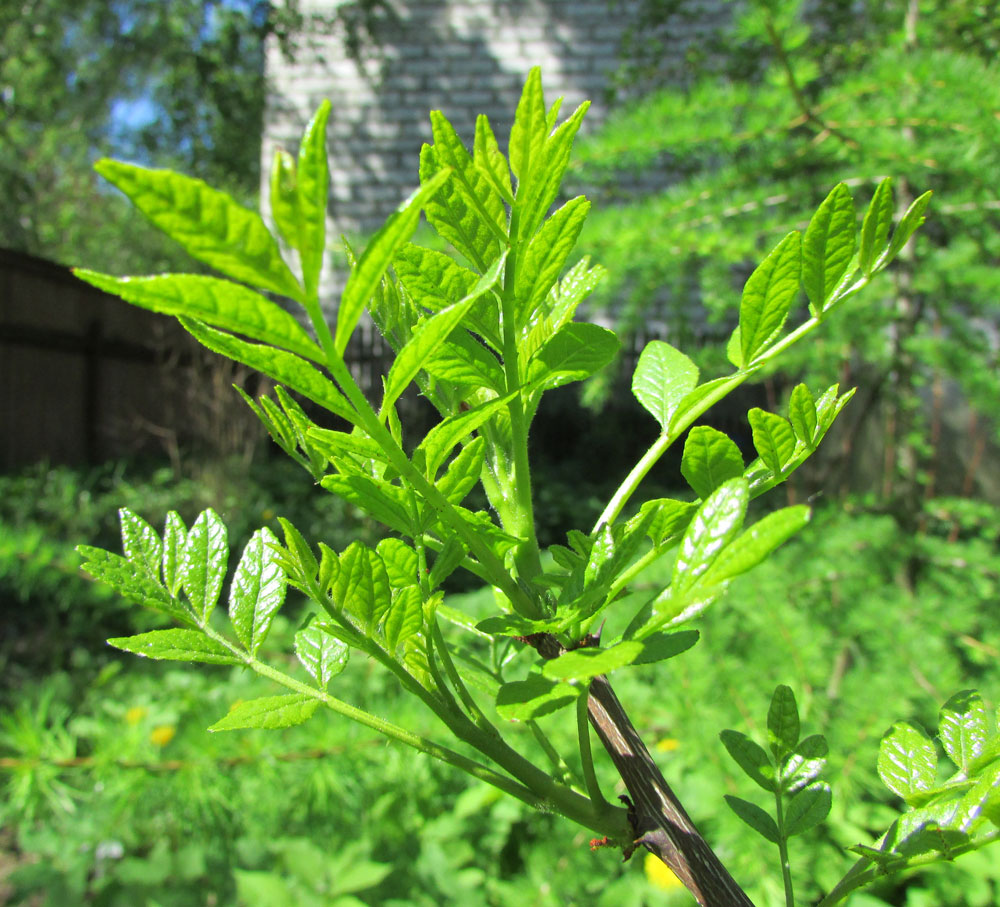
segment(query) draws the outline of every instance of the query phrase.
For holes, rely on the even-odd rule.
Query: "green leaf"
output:
[[[423,597],[419,586],[411,585],[396,591],[393,595],[389,610],[386,616],[383,629],[386,650],[391,654],[408,639],[420,632],[423,626]]]
[[[871,277],[876,263],[885,248],[892,223],[894,210],[892,186],[892,179],[887,177],[881,181],[876,189],[863,220],[860,243],[859,266],[865,277]]]
[[[973,833],[988,822],[995,827],[1000,826],[1000,763],[994,762],[985,769],[972,786],[962,798],[959,804],[959,809],[961,817],[960,824],[963,831]]]
[[[632,380],[632,390],[639,402],[654,416],[664,432],[668,429],[671,419],[684,399],[698,384],[698,367],[683,353],[663,341],[650,341],[641,353]]]
[[[160,572],[163,549],[163,544],[155,530],[144,520],[126,508],[120,508],[119,513],[123,550],[128,560],[148,578],[158,583],[160,579]]]
[[[175,511],[169,511],[166,517],[163,538],[163,555],[162,568],[163,582],[171,596],[176,596],[180,587],[180,579],[178,571],[180,560],[187,537],[187,530],[185,524]]]
[[[303,723],[312,716],[319,704],[318,700],[304,694],[291,694],[256,699],[235,704],[230,710],[227,715],[207,729],[213,732],[226,730],[247,729],[274,729],[291,727]]]
[[[540,67],[535,66],[530,70],[515,112],[515,119],[510,133],[509,150],[510,167],[518,181],[518,193],[521,193],[522,185],[529,182],[533,165],[537,165],[548,134],[546,123],[546,111],[542,86]]]
[[[279,517],[279,522],[282,527],[285,539],[285,547],[289,554],[288,562],[284,565],[289,580],[294,581],[302,591],[306,592],[315,581],[319,568],[319,564],[302,535],[287,519]]]
[[[545,342],[531,360],[528,371],[528,383],[540,382],[544,388],[554,388],[589,377],[612,361],[620,348],[620,342],[614,332],[594,324],[582,322],[570,322],[562,327]]]
[[[182,245],[192,256],[236,280],[295,299],[301,298],[301,288],[281,256],[280,249],[258,214],[239,205],[228,195],[211,188],[202,181],[166,170],[153,170],[102,158],[95,165],[95,170],[124,193],[155,226]]]
[[[330,475],[323,478],[320,483],[322,487],[357,506],[391,529],[404,535],[411,536],[415,533],[414,520],[410,510],[410,496],[406,489],[383,480],[353,474],[351,475]]]
[[[792,391],[789,403],[789,420],[796,437],[811,448],[813,447],[818,423],[817,411],[813,397],[805,384],[799,384]]]
[[[182,586],[189,601],[203,624],[207,622],[218,600],[226,573],[228,554],[227,527],[213,510],[207,509],[198,516],[188,533],[179,568]]]
[[[807,786],[795,794],[788,803],[784,818],[784,831],[787,838],[804,833],[824,821],[829,814],[832,804],[832,792],[830,786],[824,783]]]
[[[112,588],[121,596],[140,605],[169,615],[185,623],[193,623],[191,612],[179,601],[174,598],[156,581],[137,571],[135,565],[124,557],[101,549],[80,545],[75,548],[84,560],[81,569]]]
[[[485,271],[501,250],[496,224],[491,225],[475,207],[469,205],[467,198],[461,187],[449,179],[429,197],[425,204],[425,213],[428,222],[440,236],[448,242],[479,271]],[[435,146],[425,144],[420,152],[419,175],[421,183],[427,185],[443,173],[449,173]],[[487,191],[491,191],[489,184],[482,174],[476,173],[476,182]],[[499,203],[499,197],[494,195],[495,200]]]
[[[400,539],[386,538],[379,542],[376,548],[377,553],[383,560],[391,586],[396,590],[417,584],[418,556],[415,550]]]
[[[695,645],[701,635],[698,630],[684,630],[676,632],[664,632],[654,633],[646,637],[642,641],[643,650],[631,663],[636,666],[654,663],[672,658],[686,651]]]
[[[765,516],[729,544],[719,555],[706,577],[706,583],[721,583],[747,572],[767,558],[770,554],[809,522],[810,511],[807,505],[797,505],[773,512]]]
[[[501,197],[494,188],[491,179],[477,167],[451,124],[440,111],[431,111],[430,116],[433,140],[433,148],[439,167],[451,168],[453,176],[445,190],[437,196],[436,201],[440,202],[442,196],[452,189],[456,196],[451,203],[452,209],[464,209],[466,219],[477,218],[480,223],[471,228],[476,232],[482,234],[487,243],[495,245],[498,240],[501,244],[507,244],[506,213]],[[482,250],[481,262],[485,266],[492,263],[492,250],[486,245]]]
[[[753,442],[762,462],[777,476],[781,474],[786,465],[790,462],[795,451],[796,441],[792,427],[788,420],[781,416],[755,407],[748,412],[748,420],[751,426]]]
[[[681,473],[700,499],[706,498],[725,481],[742,475],[744,470],[743,458],[736,444],[727,435],[708,426],[697,426],[688,433],[682,457]]]
[[[725,795],[724,799],[736,815],[768,841],[775,844],[779,843],[779,833],[773,818],[757,805],[732,795]]]
[[[836,396],[840,385],[834,384],[816,400],[817,419],[818,423],[816,435],[813,444],[817,445],[825,435],[842,409],[855,393],[855,389],[851,389],[841,396]]]
[[[298,210],[297,179],[295,159],[284,149],[279,148],[274,151],[269,181],[270,191],[270,212],[279,236],[293,248],[297,248],[299,244],[300,215]]]
[[[425,474],[433,480],[445,458],[449,455],[452,449],[513,398],[513,393],[503,397],[495,398],[456,415],[447,418],[430,430],[418,447],[417,451],[422,451],[425,459]]]
[[[296,247],[299,251],[305,289],[307,298],[316,298],[326,244],[326,220],[329,203],[329,168],[326,144],[327,123],[332,109],[329,100],[324,100],[307,126],[300,144],[298,162],[297,189],[298,240]]]
[[[913,201],[904,214],[894,231],[884,258],[880,258],[878,263],[879,269],[890,263],[903,248],[912,236],[925,220],[924,214],[929,204],[932,195],[932,191],[927,191]]]
[[[479,481],[485,462],[485,440],[480,436],[468,443],[449,465],[445,473],[436,484],[439,491],[452,503],[459,504]]]
[[[826,764],[826,757],[828,753],[828,745],[823,735],[811,735],[797,743],[792,753],[785,758],[781,766],[780,775],[783,788],[787,791],[794,791],[807,785],[821,773]]]
[[[725,730],[720,733],[720,738],[729,753],[746,775],[766,791],[774,792],[776,788],[774,768],[764,749],[758,744],[741,732],[730,730]]]
[[[678,596],[694,586],[715,562],[721,551],[732,539],[741,527],[746,511],[749,495],[747,483],[743,478],[729,480],[718,487],[701,505],[692,520],[681,542],[673,570],[671,592],[673,596]]]
[[[557,290],[549,299],[550,311],[549,319],[555,329],[572,320],[578,306],[596,287],[608,272],[601,266],[589,267],[590,257],[586,255],[568,271],[559,283]]]
[[[397,355],[389,371],[382,407],[383,416],[431,357],[460,324],[474,303],[495,286],[501,275],[506,256],[502,254],[477,283],[469,294],[461,300],[441,310],[416,326],[410,339]]]
[[[815,312],[821,312],[846,272],[854,254],[856,242],[856,212],[850,192],[844,183],[839,183],[830,193],[815,213],[802,239],[802,284]]]
[[[558,657],[545,662],[541,672],[544,677],[555,680],[572,681],[583,683],[597,676],[607,674],[617,669],[633,663],[643,652],[644,644],[637,641],[623,641],[606,649],[598,648],[580,648],[565,652]]]
[[[581,195],[567,202],[549,218],[531,240],[517,270],[515,288],[518,324],[523,325],[531,319],[538,306],[542,304],[557,281],[576,242],[590,208],[590,203]]]
[[[427,249],[412,243],[405,243],[399,248],[393,261],[393,267],[400,281],[418,306],[431,311],[438,311],[468,296],[481,278],[475,272],[457,264],[451,256],[443,252]]]
[[[982,754],[986,741],[990,735],[990,725],[988,713],[979,692],[972,690],[964,690],[952,695],[941,708],[938,735],[948,756],[961,772],[968,774],[970,766],[975,759]]]
[[[563,177],[569,162],[572,146],[583,119],[590,105],[590,101],[584,101],[555,131],[544,143],[541,158],[533,160],[530,176],[519,175],[517,200],[520,211],[519,236],[532,236],[547,212],[558,196]],[[549,132],[550,127],[546,122],[545,133]],[[522,183],[527,188],[522,192]]]
[[[782,328],[799,288],[801,261],[800,235],[797,231],[788,234],[756,269],[747,281],[743,291],[739,315],[739,324],[743,366],[751,365],[756,356]]]
[[[251,655],[255,655],[266,637],[273,618],[284,602],[286,588],[284,574],[277,562],[277,552],[278,540],[268,528],[262,528],[255,532],[246,546],[236,569],[230,590],[229,607],[230,619],[238,638]]]
[[[181,325],[207,348],[259,371],[306,397],[329,411],[352,423],[357,419],[351,406],[334,385],[309,363],[295,354],[263,344],[249,343],[227,333],[216,330],[200,322],[181,317]]]
[[[476,121],[473,157],[475,165],[487,178],[504,201],[512,205],[514,201],[510,172],[506,159],[500,150],[496,139],[486,115],[480,114]]]
[[[887,787],[905,800],[931,788],[935,780],[937,759],[933,743],[923,730],[907,722],[897,722],[881,741],[877,763],[879,776]]]
[[[389,609],[391,601],[389,578],[384,564],[378,554],[355,541],[340,555],[340,571],[329,592],[335,603],[355,619],[359,628],[369,637],[373,635],[381,620]]]
[[[767,720],[769,746],[775,758],[779,763],[794,750],[799,741],[800,726],[797,707],[793,691],[786,685],[781,684],[776,687],[770,703]]]
[[[575,702],[578,697],[586,693],[586,685],[573,686],[568,683],[557,682],[538,675],[533,675],[525,680],[509,682],[502,685],[497,695],[496,709],[502,719],[525,721],[552,713]]]
[[[77,268],[74,273],[83,280],[136,306],[170,316],[184,316],[282,348],[317,362],[323,362],[322,352],[292,315],[257,292],[230,281],[199,275],[173,274],[144,277],[115,277]]]
[[[345,669],[349,658],[349,648],[346,643],[331,634],[324,623],[314,622],[307,627],[297,632],[294,639],[295,652],[299,661],[322,690],[326,689],[330,681]]]
[[[475,339],[467,331],[456,331],[448,339],[424,364],[424,369],[436,379],[464,386],[484,387],[498,394],[506,393],[506,377],[502,366],[496,356],[482,343]]]
[[[643,504],[640,510],[640,514],[655,509],[656,515],[647,527],[647,534],[657,547],[669,540],[677,538],[687,528],[697,508],[697,504],[667,498],[650,500]]]
[[[351,272],[342,295],[338,311],[334,343],[336,352],[342,356],[360,317],[401,246],[410,239],[418,222],[421,208],[448,179],[449,171],[442,171],[425,183],[416,191],[393,213],[370,241]]]
[[[240,660],[222,645],[197,630],[185,629],[168,629],[153,631],[129,637],[112,638],[108,640],[109,644],[119,649],[156,660],[172,660],[232,665],[239,664]]]
[[[443,546],[435,558],[428,577],[428,582],[431,589],[437,589],[463,561],[469,550],[465,542],[458,535],[451,534],[447,538]]]

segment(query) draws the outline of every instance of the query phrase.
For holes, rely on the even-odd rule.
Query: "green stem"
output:
[[[522,393],[517,393],[507,405],[511,423],[513,474],[507,488],[513,489],[515,525],[511,527],[521,540],[515,558],[519,576],[526,581],[541,573],[541,562],[535,528],[530,471],[527,447],[527,428]],[[501,296],[504,368],[508,393],[518,389],[521,385],[515,291],[520,242],[518,205],[514,205],[510,220],[511,247],[505,265],[504,284]]]
[[[913,869],[941,862],[946,859],[951,862],[956,858],[1000,841],[1000,830],[996,830],[949,849],[946,855],[936,851],[909,858],[900,856],[898,865],[880,866],[865,858],[859,859],[831,891],[817,903],[816,907],[830,907],[843,901],[850,893],[879,879],[900,871]]]
[[[545,808],[545,799],[518,782],[450,749],[336,698],[323,691],[303,683],[258,660],[233,644],[226,637],[203,624],[200,628],[207,636],[225,647],[244,664],[257,673],[291,690],[318,700],[334,712],[371,729],[387,737],[464,771],[480,780],[484,781],[536,808]]]
[[[782,793],[780,788],[775,790],[776,820],[778,835],[779,858],[781,863],[782,876],[785,893],[785,901],[786,907],[795,907],[794,902],[793,888],[788,855],[787,840],[784,828]]]
[[[748,379],[766,363],[776,357],[816,328],[835,307],[868,284],[871,278],[862,277],[852,283],[844,281],[842,290],[828,302],[823,312],[810,318],[796,329],[758,354],[756,358],[719,385],[679,420],[670,423],[669,429],[659,436],[623,481],[596,522],[591,534],[596,534],[602,526],[615,521],[641,482],[659,459],[669,448],[700,416]]]
[[[450,653],[436,617],[432,620],[433,628],[433,640],[436,651],[440,653],[441,659],[446,674],[458,695],[468,714],[478,727],[485,732],[499,736],[499,732],[478,706],[458,672]]]
[[[595,804],[608,804],[602,793],[595,773],[590,737],[589,706],[589,696],[579,696],[577,702],[576,712],[580,754],[583,774],[587,792],[590,798]]]

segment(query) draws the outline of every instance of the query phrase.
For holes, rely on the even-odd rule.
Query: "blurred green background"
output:
[[[977,687],[994,706],[1000,696],[1000,494],[997,461],[1000,113],[1000,14],[996,3],[751,0],[717,34],[689,47],[679,70],[662,51],[676,23],[704,13],[694,0],[644,0],[635,5],[607,126],[579,145],[571,181],[596,199],[580,248],[611,271],[593,306],[631,337],[658,333],[695,355],[704,370],[720,369],[742,282],[763,252],[803,221],[838,180],[848,180],[860,208],[884,175],[893,175],[900,201],[934,188],[930,219],[908,255],[806,346],[710,419],[744,444],[746,407],[779,408],[795,382],[860,387],[824,453],[769,505],[812,500],[814,522],[771,561],[740,582],[701,622],[702,644],[669,664],[616,675],[616,689],[700,828],[758,904],[781,899],[776,852],[728,812],[721,795],[754,796],[717,739],[727,726],[758,734],[775,683],[794,688],[807,732],[829,735],[834,806],[829,822],[791,845],[797,893],[808,904],[851,864],[843,848],[881,833],[896,806],[874,773],[878,740],[893,721],[907,717],[934,731],[939,705],[957,689]],[[201,402],[213,428],[166,449],[154,439],[130,460],[70,465],[42,462],[0,477],[0,903],[37,905],[691,904],[639,856],[623,866],[613,852],[590,852],[586,833],[343,722],[319,719],[283,732],[208,735],[205,731],[235,700],[267,693],[262,680],[227,668],[164,666],[113,653],[102,640],[161,625],[82,576],[74,544],[116,546],[117,509],[125,505],[156,525],[173,508],[189,521],[207,505],[221,513],[237,551],[256,528],[286,515],[309,537],[339,548],[356,538],[374,542],[379,529],[276,455],[233,398],[231,405]],[[0,8],[0,248],[121,273],[191,267],[115,196],[97,189],[89,165],[99,154],[117,154],[195,174],[252,203],[259,183],[258,135],[265,98],[262,43],[271,35],[291,46],[312,24],[292,3],[280,13],[258,2],[26,2]],[[631,402],[622,366],[583,387],[550,396],[537,423],[535,476],[542,543],[562,541],[568,528],[586,526],[652,435]],[[988,851],[857,894],[850,905],[991,905],[1000,902],[1000,865]],[[338,681],[341,696],[433,737],[434,723],[371,666],[356,660]],[[382,3],[372,0],[343,7],[347,50],[364,46]],[[291,599],[267,644],[276,660],[287,659],[303,605]],[[683,494],[675,463],[664,462],[648,492]],[[481,592],[456,587],[452,605],[483,614],[490,604]],[[606,791],[619,793],[610,765],[600,765]],[[204,381],[220,396],[234,375]],[[552,739],[570,739],[553,717]]]

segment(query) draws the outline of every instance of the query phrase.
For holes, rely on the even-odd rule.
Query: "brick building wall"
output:
[[[416,186],[419,148],[431,138],[427,112],[440,108],[470,144],[476,115],[486,112],[503,147],[524,79],[532,66],[541,65],[547,100],[563,96],[563,116],[587,98],[593,102],[582,132],[592,131],[606,116],[610,75],[618,65],[620,43],[637,0],[392,0],[393,14],[376,29],[375,42],[364,47],[360,65],[346,55],[341,33],[309,37],[289,60],[275,43],[267,52],[269,91],[263,139],[263,196],[266,208],[267,176],[276,146],[294,151],[303,128],[324,97],[334,105],[328,129],[331,169],[330,234],[362,235],[374,230]],[[304,15],[333,13],[339,0],[302,0]],[[341,282],[328,275],[331,290]]]

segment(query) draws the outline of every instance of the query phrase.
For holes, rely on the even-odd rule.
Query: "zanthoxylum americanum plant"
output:
[[[82,545],[87,571],[130,599],[169,615],[182,626],[109,641],[143,657],[247,666],[289,692],[237,704],[210,729],[282,728],[307,721],[321,706],[466,772],[535,807],[560,813],[626,853],[642,845],[665,862],[703,905],[750,904],[750,900],[703,839],[653,761],[609,683],[609,675],[677,657],[699,640],[691,621],[809,520],[806,506],[784,507],[744,527],[749,501],[781,483],[811,455],[851,395],[834,385],[819,394],[796,386],[786,415],[752,408],[748,416],[758,457],[747,465],[731,438],[696,421],[712,406],[808,334],[891,262],[920,224],[930,195],[918,197],[892,231],[893,205],[889,179],[879,184],[858,232],[854,204],[845,184],[834,188],[803,232],[788,233],[746,281],[729,350],[733,373],[705,381],[686,354],[655,340],[641,352],[631,387],[661,429],[657,439],[615,490],[595,525],[541,552],[535,530],[527,436],[544,393],[593,374],[612,360],[620,345],[612,330],[572,318],[603,272],[586,259],[566,267],[590,204],[574,197],[551,213],[587,103],[559,124],[560,103],[546,107],[538,69],[531,72],[518,105],[505,157],[485,115],[478,118],[471,155],[441,112],[431,112],[433,141],[420,152],[420,185],[355,257],[332,325],[320,305],[329,179],[325,140],[330,103],[323,104],[305,131],[297,159],[278,151],[271,180],[272,232],[260,216],[198,180],[103,159],[96,168],[160,228],[228,279],[181,274],[120,278],[78,269],[79,277],[136,305],[173,316],[204,345],[275,380],[274,397],[244,398],[281,448],[326,489],[383,523],[390,535],[373,548],[356,542],[340,552],[308,540],[284,518],[281,539],[260,528],[242,551],[228,594],[228,629],[216,611],[227,569],[227,528],[211,509],[188,526],[172,511],[161,534],[135,513],[121,510],[123,555]],[[816,780],[826,751],[822,738],[800,740],[792,691],[780,687],[769,716],[770,753],[734,731],[723,742],[745,770],[776,797],[777,822],[750,802],[730,798],[739,815],[778,844],[787,876],[784,841],[826,817],[830,789]],[[353,650],[378,663],[478,756],[471,757],[358,708],[328,692]],[[303,674],[289,673],[259,659],[259,651],[290,584],[318,607],[318,615],[294,636]],[[396,353],[378,401],[367,398],[345,363],[344,352],[365,309]],[[686,434],[681,471],[696,500],[633,500],[642,480],[669,447]],[[478,622],[448,604],[441,584],[458,569],[494,589],[498,613]],[[898,831],[865,851],[847,890],[910,860]],[[420,439],[400,424],[395,404],[413,382],[441,417]],[[590,731],[595,731],[629,791],[622,804],[609,802],[597,784]],[[578,753],[558,753],[536,720],[561,709],[577,729]],[[651,565],[673,557],[670,582],[633,606],[624,595]],[[410,243],[421,213],[454,252],[432,250]],[[511,720],[528,724],[537,739],[522,752],[508,739]],[[809,316],[793,329],[785,323],[802,290],[808,300]],[[488,512],[462,505],[478,483],[489,501]],[[946,841],[952,855],[968,845],[975,829],[965,829]],[[634,613],[614,615],[615,635],[600,633],[606,616],[625,606]],[[328,414],[311,420],[292,393]],[[296,252],[296,269],[281,252],[281,242]]]

